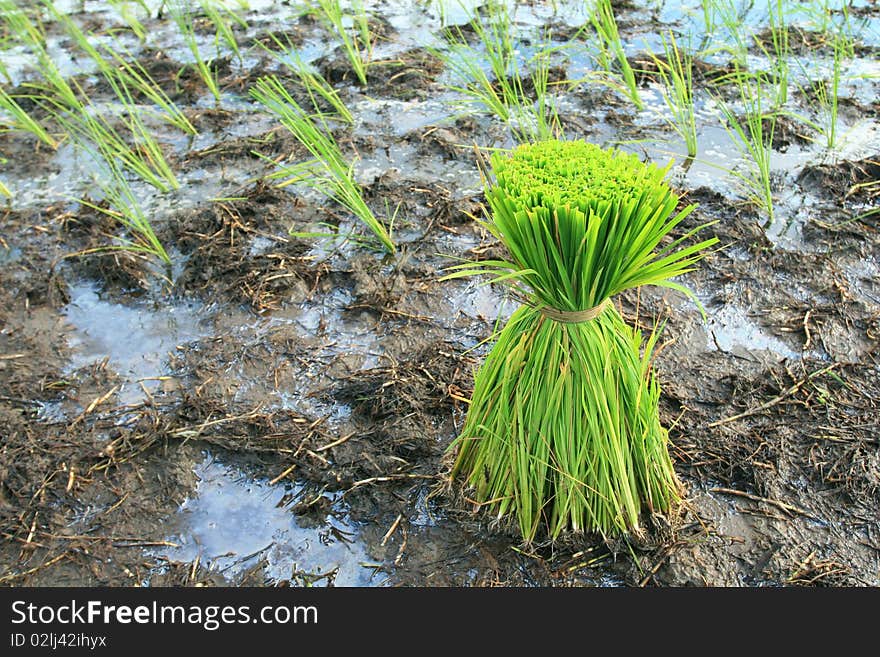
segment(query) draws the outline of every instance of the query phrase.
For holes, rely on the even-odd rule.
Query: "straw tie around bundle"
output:
[[[584,310],[576,311],[565,311],[545,306],[539,307],[541,314],[548,318],[557,322],[568,324],[577,324],[591,321],[598,317],[611,303],[610,299],[606,299],[598,305]]]

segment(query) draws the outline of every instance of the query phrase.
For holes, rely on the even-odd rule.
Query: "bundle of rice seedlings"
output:
[[[485,189],[492,216],[484,225],[506,245],[511,258],[455,265],[447,278],[489,273],[492,281],[510,281],[526,302],[514,312],[478,373],[465,425],[453,448],[458,450],[451,476],[463,475],[472,490],[468,496],[501,517],[514,514],[525,542],[532,542],[541,527],[554,540],[564,530],[598,532],[605,536],[637,531],[641,511],[668,512],[680,498],[680,488],[667,449],[667,433],[660,423],[658,413],[659,388],[650,364],[658,333],[654,332],[643,342],[641,332],[627,325],[610,300],[625,289],[653,283],[691,293],[670,279],[692,270],[701,250],[718,241],[714,238],[694,243],[690,239],[703,225],[661,247],[661,242],[696,206],[676,211],[679,200],[664,180],[667,169],[640,162],[635,155],[600,148],[583,141],[551,141],[522,145],[508,153],[497,152],[490,158],[495,181]]]

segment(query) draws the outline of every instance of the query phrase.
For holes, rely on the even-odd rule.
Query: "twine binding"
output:
[[[582,323],[594,320],[597,317],[611,304],[610,298],[607,298],[596,306],[584,310],[576,311],[566,311],[560,310],[546,306],[540,307],[539,310],[544,316],[550,319],[561,323],[572,324]]]

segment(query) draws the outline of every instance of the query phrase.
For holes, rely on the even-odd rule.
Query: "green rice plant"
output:
[[[116,10],[122,20],[137,37],[139,41],[144,42],[146,38],[146,30],[137,15],[137,10],[139,9],[149,16],[150,12],[143,0],[109,0],[109,4]]]
[[[35,57],[37,70],[58,95],[66,101],[76,103],[76,96],[57,67],[46,49],[46,35],[42,25],[34,22],[29,17],[14,0],[0,0],[0,20],[12,39],[27,48]]]
[[[16,41],[27,44],[32,44],[43,47],[47,38],[43,29],[31,20],[15,0],[0,0],[0,18],[13,42]]]
[[[139,62],[120,43],[105,44],[99,48],[93,45],[88,35],[67,15],[57,11],[50,0],[43,0],[48,11],[58,23],[62,25],[79,49],[93,61],[104,78],[113,90],[118,100],[124,104],[130,113],[133,109],[132,91],[143,95],[158,107],[157,116],[187,134],[194,135],[198,132],[183,113],[152,78]]]
[[[766,73],[741,71],[738,67],[730,78],[737,87],[739,100],[744,112],[740,117],[731,105],[720,99],[719,103],[725,122],[725,127],[745,162],[748,169],[744,172],[727,170],[735,177],[749,200],[766,213],[771,224],[774,218],[774,203],[771,179],[772,142],[778,115],[776,111],[765,111],[765,90],[769,85]]]
[[[43,80],[43,83],[31,83],[22,86],[34,90],[27,97],[35,100],[45,95],[51,95],[55,102],[70,108],[78,108],[82,106],[79,95],[63,75],[46,49],[46,35],[41,25],[34,23],[22,9],[12,0],[0,0],[0,19],[16,40],[27,48],[36,57],[36,68]]]
[[[661,35],[664,48],[664,59],[659,58],[652,53],[651,56],[657,68],[662,86],[662,95],[671,118],[667,118],[668,123],[686,143],[688,158],[694,158],[697,154],[697,138],[693,80],[693,57],[689,52],[680,50],[671,31],[668,36]]]
[[[18,103],[15,98],[11,95],[2,87],[0,87],[0,110],[4,111],[9,115],[10,119],[7,129],[24,131],[33,135],[41,142],[52,148],[57,148],[57,142],[53,136],[37,121],[28,114]]]
[[[598,38],[597,45],[597,62],[607,75],[606,80],[609,85],[627,95],[639,110],[644,109],[644,104],[641,99],[635,74],[626,56],[610,0],[597,0],[595,9],[591,16],[590,20]],[[615,61],[620,70],[623,85],[612,81],[612,61]]]
[[[179,184],[158,143],[144,123],[139,109],[132,99],[123,79],[116,79],[116,90],[125,110],[118,116],[128,135],[129,143],[103,114],[87,103],[87,96],[75,80],[67,81],[45,48],[45,35],[12,0],[0,0],[0,15],[21,41],[36,55],[37,67],[43,81],[27,84],[31,92],[29,98],[52,116],[80,147],[96,147],[110,164],[118,160],[128,169],[162,192],[178,188]],[[89,42],[81,33],[83,43]]]
[[[486,6],[486,16],[475,15],[470,23],[482,47],[480,51],[471,46],[459,27],[447,28],[445,34],[448,48],[429,49],[431,53],[443,61],[453,81],[448,86],[450,90],[463,94],[471,103],[490,111],[507,124],[519,142],[549,139],[561,135],[561,127],[555,105],[549,94],[549,80],[551,57],[555,49],[549,45],[549,35],[537,47],[534,55],[521,66],[513,36],[514,32],[507,9],[496,0],[490,0]],[[525,84],[527,75],[531,82],[530,86]],[[488,62],[488,71],[484,66],[483,61]]]
[[[123,83],[120,88],[126,100],[123,104],[123,112],[115,113],[119,123],[125,128],[127,140],[104,114],[85,104],[79,99],[86,96],[76,82],[69,83],[65,81],[63,86],[64,94],[53,94],[54,87],[44,88],[43,93],[32,96],[36,103],[52,116],[54,120],[80,148],[96,148],[110,166],[117,161],[124,167],[160,191],[166,192],[180,187],[173,170],[165,158],[160,145],[144,123],[139,110]]]
[[[484,190],[492,214],[484,226],[506,246],[511,259],[470,262],[452,267],[446,279],[485,273],[492,282],[510,281],[526,302],[513,313],[477,374],[465,425],[451,448],[457,452],[450,475],[463,476],[471,490],[468,497],[501,517],[515,516],[524,541],[532,542],[542,528],[554,540],[566,529],[611,535],[638,530],[641,511],[667,512],[679,501],[680,489],[667,449],[667,433],[658,420],[659,386],[652,372],[652,354],[659,334],[655,331],[643,342],[641,333],[627,325],[610,299],[629,288],[652,284],[689,292],[671,279],[693,269],[701,250],[717,242],[714,238],[683,246],[703,225],[664,245],[660,243],[692,212],[694,205],[676,212],[679,199],[664,181],[668,169],[641,163],[635,155],[603,149],[583,141],[551,141],[519,146],[510,153],[496,152],[490,159],[495,181]]]
[[[777,91],[775,105],[777,109],[784,107],[788,101],[789,79],[789,60],[791,53],[788,28],[786,21],[785,4],[784,0],[768,0],[769,6],[769,17],[772,53],[768,53],[765,48],[761,46],[767,56],[773,60],[773,71],[776,81]]]
[[[316,113],[309,113],[299,105],[275,76],[261,77],[251,91],[252,97],[280,119],[282,123],[311,154],[313,159],[297,164],[283,167],[271,177],[285,179],[279,186],[302,183],[331,198],[349,211],[369,228],[390,254],[396,250],[390,234],[393,221],[387,226],[375,215],[364,200],[361,188],[354,179],[354,164],[347,162],[332,134],[327,116],[316,109]]]
[[[325,100],[333,109],[340,119],[350,124],[354,124],[354,119],[347,107],[340,98],[338,93],[323,76],[302,60],[295,48],[289,41],[285,44],[274,34],[270,34],[269,38],[274,42],[279,50],[274,50],[261,43],[259,44],[267,53],[297,76],[299,80],[312,98],[319,97]]]
[[[792,114],[797,118],[813,128],[824,140],[825,149],[832,151],[839,145],[839,95],[845,67],[853,46],[851,37],[842,30],[830,32],[829,38],[832,49],[831,76],[828,80],[815,74],[810,74],[802,64],[802,72],[807,81],[805,86],[800,86],[801,93],[816,115],[815,119],[799,114]]]
[[[3,196],[9,199],[13,198],[13,194],[11,190],[0,180],[0,196]],[[0,158],[0,165],[4,165],[9,161],[3,158]]]
[[[217,102],[222,98],[216,71],[213,61],[205,59],[201,52],[196,35],[193,19],[193,5],[186,0],[167,0],[166,5],[170,15],[193,58],[197,72]]]
[[[843,49],[843,57],[847,59],[851,59],[855,57],[855,50],[856,42],[853,29],[849,7],[849,3],[844,2],[841,7],[842,19],[841,23],[835,32],[836,38],[840,39],[840,44],[835,46]]]
[[[841,45],[844,49],[844,59],[850,59],[855,57],[856,35],[859,31],[854,28],[850,12],[850,2],[841,2],[839,7],[832,7],[828,0],[817,0],[813,2],[801,3],[797,6],[798,12],[806,16],[811,21],[811,29],[830,40],[834,37],[840,37]],[[865,29],[865,24],[861,24],[861,28]]]
[[[700,4],[702,12],[703,22],[703,35],[699,49],[702,50],[708,44],[715,34],[717,27],[717,17],[716,0],[703,0]]]
[[[96,183],[101,189],[107,202],[107,207],[78,198],[79,203],[109,217],[118,223],[129,232],[129,236],[119,238],[120,243],[101,250],[123,250],[152,256],[161,260],[167,267],[171,267],[171,259],[160,241],[143,211],[137,198],[121,171],[114,161],[104,159],[109,169],[109,175],[96,176]],[[99,157],[98,153],[92,152],[93,157]]]
[[[198,4],[202,11],[214,26],[216,31],[215,46],[218,50],[220,41],[225,42],[234,53],[239,62],[243,62],[237,39],[230,23],[235,23],[243,28],[247,28],[247,22],[220,0],[198,0]]]
[[[818,122],[811,122],[812,126],[818,130],[825,138],[825,145],[828,150],[833,150],[837,145],[838,140],[839,106],[839,92],[845,55],[847,51],[845,40],[836,34],[832,40],[833,52],[831,78],[827,85],[824,79],[810,81],[820,119]]]
[[[133,92],[141,94],[159,108],[158,117],[169,123],[185,133],[191,135],[196,135],[197,131],[187,117],[167,95],[137,60],[120,44],[116,43],[112,46],[105,45],[103,51],[106,56],[112,58],[116,66],[116,75],[120,77],[122,84]]]
[[[726,37],[729,41],[715,48],[710,52],[727,52],[733,59],[734,64],[740,67],[745,67],[748,50],[748,44],[746,38],[746,15],[754,3],[748,1],[738,8],[736,0],[716,0],[716,13],[722,24],[726,29]]]
[[[341,38],[343,50],[361,86],[367,86],[367,71],[372,59],[372,53],[376,37],[371,33],[368,16],[362,3],[358,0],[353,0],[351,4],[351,14],[346,17],[339,0],[316,0],[321,16],[337,37]],[[347,18],[353,22],[353,29],[347,28],[345,24]]]

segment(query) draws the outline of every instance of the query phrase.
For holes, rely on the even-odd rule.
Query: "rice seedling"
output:
[[[103,113],[87,103],[88,98],[76,81],[66,79],[45,48],[45,34],[10,0],[0,0],[0,13],[7,24],[35,55],[42,82],[28,83],[27,88],[33,92],[27,97],[48,113],[80,147],[88,148],[94,145],[110,163],[117,160],[126,168],[163,192],[178,188],[179,184],[156,139],[143,122],[140,110],[134,102],[124,80],[111,75],[124,110],[118,117],[134,145],[130,145]],[[79,32],[83,45],[89,41]]]
[[[151,13],[143,0],[109,0],[109,4],[116,10],[122,20],[137,37],[139,41],[144,42],[146,38],[146,30],[137,15],[138,9],[148,16]]]
[[[829,40],[833,37],[838,37],[842,40],[841,45],[844,49],[844,59],[850,59],[855,57],[855,48],[856,42],[855,35],[860,32],[854,28],[850,11],[850,2],[841,2],[839,7],[833,8],[827,0],[822,0],[816,2],[802,3],[797,6],[797,11],[810,20],[812,30]],[[862,23],[861,30],[867,29],[867,23]]]
[[[815,120],[802,115],[793,114],[799,119],[814,129],[820,136],[824,137],[825,148],[830,151],[835,149],[839,144],[839,96],[846,62],[853,56],[854,42],[847,28],[848,24],[848,13],[846,19],[840,28],[829,30],[827,37],[832,50],[830,78],[827,80],[815,74],[810,74],[802,64],[802,72],[807,81],[806,86],[801,86],[800,91],[817,116]]]
[[[275,76],[262,77],[251,90],[252,97],[280,119],[282,123],[311,154],[313,159],[301,163],[284,166],[270,177],[284,179],[280,186],[296,183],[302,183],[334,200],[350,212],[368,227],[388,252],[393,253],[396,249],[391,237],[393,218],[387,227],[373,212],[363,199],[362,190],[354,179],[354,164],[347,162],[332,134],[328,116],[317,110],[313,113],[308,112],[298,104]]]
[[[172,261],[143,211],[137,198],[118,166],[113,161],[104,159],[109,169],[108,175],[96,176],[96,183],[101,189],[107,202],[107,207],[81,199],[77,199],[79,203],[109,217],[121,225],[129,232],[129,236],[118,237],[119,243],[100,250],[123,250],[152,256],[157,258],[170,268]],[[100,157],[97,153],[91,152],[94,157]]]
[[[789,79],[789,59],[791,52],[789,41],[789,34],[784,5],[784,0],[769,0],[769,18],[772,53],[767,53],[765,48],[765,54],[773,60],[773,71],[776,81],[777,91],[775,105],[777,109],[784,107],[788,101]]]
[[[732,106],[720,99],[719,103],[725,123],[725,128],[735,144],[747,166],[746,172],[727,170],[738,182],[749,200],[766,213],[771,225],[774,218],[774,201],[771,180],[771,166],[772,144],[778,114],[774,111],[765,111],[765,90],[769,84],[765,72],[748,72],[737,69],[730,79],[737,87],[739,99],[744,112],[741,117]]]
[[[670,31],[668,36],[662,36],[664,51],[664,59],[659,58],[652,53],[651,56],[657,68],[662,86],[662,96],[671,116],[666,120],[686,143],[688,159],[697,156],[697,139],[693,81],[693,59],[691,54],[678,48],[675,38]]]
[[[137,60],[119,43],[112,46],[104,46],[103,51],[105,55],[111,57],[116,65],[116,73],[121,79],[123,84],[134,93],[140,93],[158,107],[158,113],[159,118],[169,123],[185,133],[191,135],[196,135],[197,131],[187,117],[167,95]]]
[[[702,50],[714,36],[717,28],[717,13],[715,0],[704,0],[700,3],[703,20],[703,35],[701,40],[700,49]]]
[[[832,40],[833,48],[833,54],[830,80],[818,79],[808,81],[810,92],[804,93],[805,97],[815,99],[813,105],[818,115],[818,121],[804,119],[806,123],[815,129],[825,140],[825,147],[829,150],[833,150],[838,143],[839,105],[839,92],[846,49],[843,39],[835,35]]]
[[[318,96],[328,103],[336,113],[340,119],[350,124],[354,124],[354,118],[336,91],[319,72],[302,60],[295,48],[289,41],[285,44],[274,34],[270,34],[269,38],[274,42],[278,50],[271,49],[261,43],[260,45],[267,53],[297,76],[299,80],[312,97]]]
[[[728,53],[733,59],[734,64],[742,68],[745,67],[748,50],[748,44],[746,40],[745,18],[752,7],[754,2],[747,2],[738,8],[735,0],[717,0],[716,13],[721,23],[725,28],[725,37],[728,41],[714,50]]]
[[[6,130],[17,130],[26,132],[31,134],[41,142],[52,148],[57,148],[57,141],[39,122],[32,118],[4,88],[0,87],[0,110],[6,112],[9,117],[9,122],[0,121],[0,125],[5,122],[7,126]]]
[[[602,149],[585,141],[550,141],[519,146],[510,153],[496,152],[490,159],[495,182],[485,188],[491,215],[485,226],[508,248],[510,259],[456,264],[446,278],[485,274],[494,282],[508,281],[525,301],[509,320],[476,376],[473,395],[462,432],[452,446],[457,452],[451,476],[463,475],[476,502],[501,517],[514,515],[524,541],[533,542],[542,527],[552,539],[567,529],[611,535],[638,530],[641,511],[666,512],[679,500],[680,490],[667,449],[667,433],[658,418],[659,386],[652,372],[652,354],[659,334],[655,331],[643,342],[641,333],[627,325],[610,299],[626,289],[652,284],[688,291],[671,279],[693,269],[703,249],[717,242],[714,238],[683,246],[703,225],[661,248],[660,242],[692,212],[694,205],[675,213],[679,199],[664,181],[668,169],[641,163],[635,155]]]
[[[73,111],[50,98],[42,98],[40,103],[78,146],[83,149],[96,148],[109,165],[118,161],[123,167],[160,191],[167,192],[180,186],[157,141],[143,121],[134,103],[129,101],[118,117],[119,122],[128,134],[135,146],[130,145],[111,122],[101,112],[94,112],[82,105]]]
[[[184,114],[159,86],[137,60],[120,43],[104,44],[99,48],[93,45],[90,39],[70,17],[58,11],[49,0],[43,0],[47,9],[56,21],[61,24],[79,49],[93,61],[104,78],[113,90],[118,100],[131,112],[133,104],[133,93],[140,93],[156,105],[158,109],[157,116],[187,134],[194,135],[198,132]]]
[[[27,97],[32,99],[40,94],[51,94],[57,102],[71,108],[77,108],[81,106],[78,94],[60,71],[52,58],[46,49],[46,37],[42,26],[32,21],[24,11],[12,0],[0,0],[0,17],[10,33],[33,54],[36,60],[36,68],[45,83],[33,83],[22,86],[36,91]]]
[[[240,63],[242,58],[237,39],[233,31],[231,23],[235,23],[243,28],[247,28],[247,22],[220,0],[198,0],[198,4],[202,11],[214,26],[216,31],[215,46],[219,53],[219,45],[222,40],[233,52]]]
[[[170,15],[194,60],[194,64],[199,75],[217,102],[221,100],[221,95],[216,70],[212,61],[205,59],[201,52],[195,30],[193,18],[193,4],[185,0],[167,0],[166,5]]]
[[[561,135],[561,127],[555,106],[549,94],[551,57],[555,49],[549,45],[549,36],[537,45],[535,54],[521,66],[516,46],[512,39],[513,29],[506,8],[496,0],[492,0],[486,6],[486,16],[475,15],[471,23],[483,50],[479,51],[470,45],[460,28],[446,28],[445,33],[448,49],[430,49],[431,53],[443,61],[452,80],[448,88],[462,94],[473,104],[490,111],[507,124],[519,142],[549,139]],[[488,62],[488,71],[484,66],[483,61]],[[526,84],[527,75],[531,84]]]
[[[595,9],[589,18],[598,38],[597,42],[597,61],[599,65],[606,74],[605,83],[628,96],[639,110],[644,109],[644,104],[640,96],[634,70],[628,61],[618,28],[610,0],[597,0]],[[619,69],[623,84],[613,82],[612,61],[615,61]]]
[[[353,0],[351,4],[351,14],[346,17],[339,0],[316,0],[321,16],[337,37],[341,38],[343,50],[361,86],[367,86],[367,71],[371,61],[375,38],[370,29],[368,16],[362,3],[358,0]],[[352,30],[346,27],[346,20],[352,20]]]
[[[13,195],[12,191],[0,180],[0,196],[6,197],[8,199],[12,199]],[[4,165],[9,161],[4,158],[0,158],[0,165]]]
[[[158,143],[143,121],[139,109],[133,101],[124,82],[119,81],[120,92],[123,96],[123,111],[116,116],[135,146],[130,145],[103,113],[80,101],[86,96],[76,82],[67,83],[56,69],[48,69],[43,73],[48,75],[48,86],[35,88],[39,91],[30,98],[51,115],[53,119],[80,148],[96,147],[109,164],[118,161],[126,168],[160,191],[165,192],[179,188],[179,184]]]
[[[41,27],[34,23],[14,0],[0,0],[0,18],[5,26],[7,34],[15,41],[42,47],[45,42],[45,34]]]

